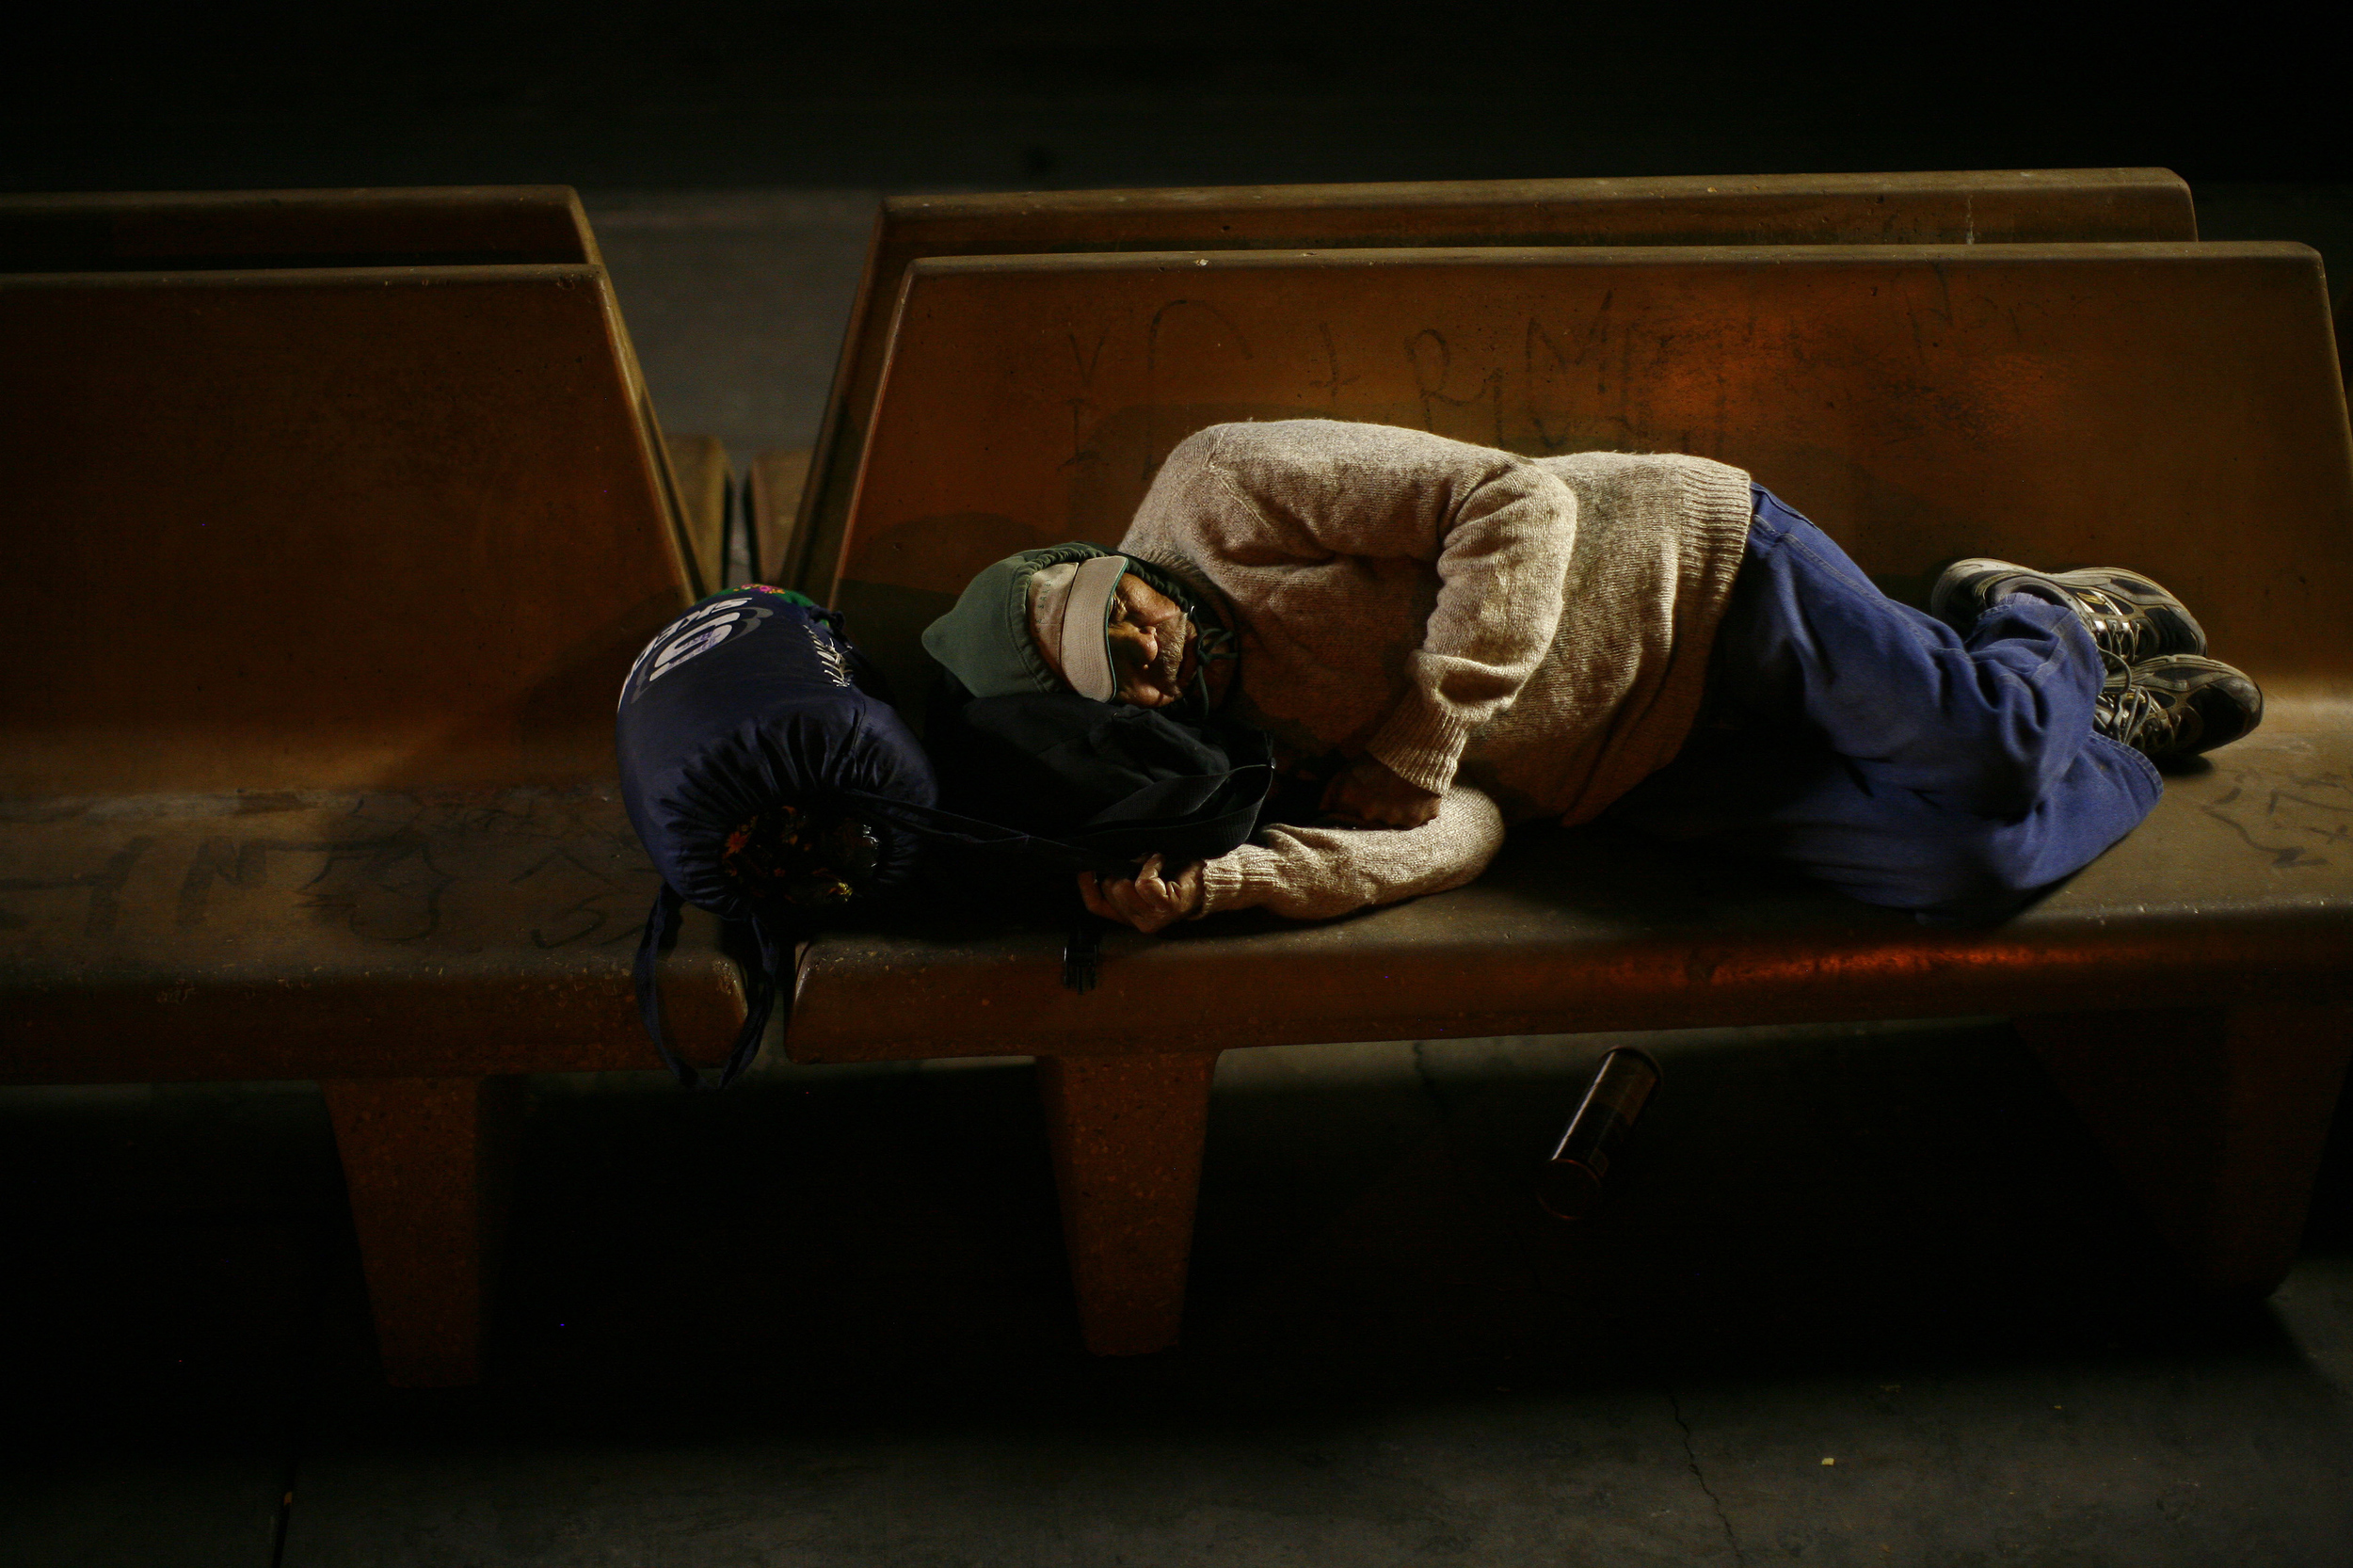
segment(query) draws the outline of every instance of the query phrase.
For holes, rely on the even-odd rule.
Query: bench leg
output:
[[[1178,1339],[1215,1052],[1160,1055],[1039,1059],[1039,1081],[1061,1203],[1064,1236],[1086,1348],[1097,1355],[1143,1354],[1167,1348]]]
[[[340,1153],[387,1380],[395,1386],[442,1387],[471,1384],[480,1379],[488,1278],[497,1249],[521,1103],[520,1078],[334,1080],[322,1083]]]
[[[2353,1041],[2353,1009],[2341,1006],[2259,1005],[2227,1009],[2055,1016],[2017,1020],[2018,1027],[2201,1285],[2215,1291],[2267,1294],[2281,1282],[2295,1257]]]

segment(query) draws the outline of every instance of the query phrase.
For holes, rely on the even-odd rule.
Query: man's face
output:
[[[1117,585],[1107,631],[1117,683],[1117,699],[1144,707],[1161,707],[1178,701],[1197,671],[1196,630],[1178,605],[1132,573],[1122,576]]]
[[[1131,572],[1119,578],[1106,628],[1116,684],[1114,699],[1151,709],[1179,701],[1197,672],[1197,631],[1177,604]],[[1049,638],[1039,636],[1033,624],[1032,636],[1049,667],[1065,679],[1059,649]]]

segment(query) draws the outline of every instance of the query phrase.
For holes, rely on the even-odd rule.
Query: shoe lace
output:
[[[2147,623],[2135,607],[2098,588],[2072,586],[2068,590],[2076,602],[2077,611],[2104,655],[2127,664],[2144,655],[2141,646]]]
[[[2128,665],[2120,677],[2112,677],[2095,699],[2096,728],[2112,739],[2153,756],[2161,751],[2171,739],[2177,725],[2177,714],[2158,696],[2137,682]]]

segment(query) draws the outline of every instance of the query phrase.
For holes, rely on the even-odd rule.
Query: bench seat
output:
[[[630,972],[638,933],[658,882],[611,788],[152,795],[0,802],[0,1080],[22,1083],[280,1079],[439,1078],[655,1066],[635,1012]],[[744,1014],[740,978],[706,919],[692,925],[663,971],[675,1034],[707,1048],[727,1039]]]
[[[796,1061],[837,1062],[927,1055],[1122,1053],[1134,1046],[1115,1021],[1149,1015],[1157,1048],[1214,1050],[1241,1046],[2002,1014],[2238,1005],[2283,997],[2353,999],[2353,735],[2293,733],[2275,727],[2222,753],[2209,771],[2171,779],[2156,812],[2135,833],[2030,910],[1986,929],[1931,927],[1787,877],[1605,827],[1521,829],[1484,876],[1465,889],[1304,926],[1247,911],[1152,938],[1121,929],[1107,936],[1097,989],[1082,995],[1062,985],[1060,932],[831,934],[807,952],[789,1045]]]

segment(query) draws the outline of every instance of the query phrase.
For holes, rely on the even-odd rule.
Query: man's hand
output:
[[[1133,879],[1099,879],[1092,872],[1079,872],[1079,888],[1086,907],[1097,917],[1124,923],[1149,935],[1199,911],[1205,895],[1201,862],[1193,861],[1173,874],[1164,875],[1162,856],[1155,853],[1139,867]]]
[[[1426,824],[1436,817],[1442,796],[1405,780],[1373,756],[1361,757],[1329,781],[1321,801],[1321,811],[1379,826],[1408,828]]]

